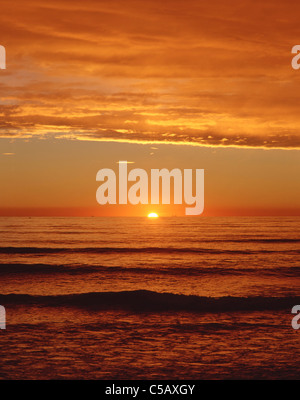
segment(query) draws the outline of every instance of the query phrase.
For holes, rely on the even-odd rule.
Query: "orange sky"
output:
[[[58,205],[56,200],[57,186],[52,184],[51,195],[35,196],[46,185],[38,178],[34,169],[43,169],[43,160],[36,160],[33,170],[23,177],[31,189],[31,197],[21,188],[16,192],[17,176],[24,168],[24,154],[34,155],[37,140],[92,141],[98,149],[101,158],[101,141],[114,141],[117,147],[123,143],[140,143],[141,148],[147,146],[148,166],[168,167],[175,153],[172,143],[197,146],[199,152],[184,150],[178,168],[189,168],[190,153],[193,167],[207,169],[208,185],[222,186],[222,173],[210,174],[211,162],[202,160],[203,148],[218,149],[215,169],[219,171],[227,167],[228,153],[220,153],[224,148],[248,149],[258,164],[265,179],[250,176],[252,156],[245,157],[241,167],[247,172],[247,187],[224,193],[227,210],[254,209],[261,214],[273,207],[275,213],[297,213],[300,208],[299,183],[294,181],[299,171],[300,128],[299,107],[300,85],[300,70],[296,71],[291,68],[291,48],[300,42],[299,1],[201,1],[197,0],[143,1],[26,1],[16,1],[1,3],[0,44],[7,48],[7,69],[0,71],[0,143],[1,186],[6,190],[0,201],[0,209],[24,207],[23,196],[26,208],[51,207],[96,207],[94,175],[98,169],[108,166],[95,161],[89,175],[80,177],[81,182],[91,179],[89,196],[81,201],[66,193],[64,198]],[[263,149],[276,152],[271,165],[277,162],[281,167],[278,179],[271,179]],[[212,190],[205,204],[212,213],[225,207],[216,201],[216,189]],[[270,189],[258,203],[253,194],[266,186]],[[150,145],[155,146],[162,142],[168,147],[169,151],[151,151]],[[241,182],[238,172],[231,168],[232,181]],[[67,173],[62,173],[60,180],[60,187],[66,186]],[[59,169],[68,171],[67,163],[60,159]],[[113,146],[109,156],[114,164],[117,160]],[[54,161],[58,150],[49,146]],[[89,162],[90,155],[87,151],[83,162]],[[291,152],[291,160],[285,152]]]

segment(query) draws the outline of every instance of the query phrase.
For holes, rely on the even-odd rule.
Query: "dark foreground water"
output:
[[[150,219],[142,218],[0,218],[0,304],[6,307],[6,330],[0,330],[0,378],[5,379],[192,379],[299,379],[300,345],[299,331],[294,330],[291,325],[293,305],[300,304],[300,218],[182,218]]]

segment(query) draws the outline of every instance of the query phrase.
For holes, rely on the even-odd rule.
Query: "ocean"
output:
[[[163,217],[156,219],[128,217],[44,218],[2,217],[0,221],[0,304],[6,308],[6,329],[0,330],[0,379],[300,379],[300,331],[292,329],[292,307],[300,303],[300,217]]]

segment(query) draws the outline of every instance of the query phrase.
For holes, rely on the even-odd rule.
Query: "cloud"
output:
[[[52,1],[48,3],[30,0],[26,3],[16,0],[13,4],[2,4],[1,14],[3,22],[1,40],[7,51],[7,70],[1,72],[0,135],[6,137],[25,137],[51,135],[88,140],[111,140],[118,141],[182,143],[192,145],[279,148],[300,148],[300,128],[299,111],[300,75],[291,68],[291,49],[300,38],[300,29],[297,19],[300,4],[294,1],[266,1],[260,4],[248,0],[242,3],[231,0],[225,3],[220,1],[200,2],[195,0],[179,1],[112,1]]]

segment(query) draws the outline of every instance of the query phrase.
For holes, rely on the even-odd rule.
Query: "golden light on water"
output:
[[[158,218],[158,214],[153,212],[152,212],[148,214],[148,218]]]

